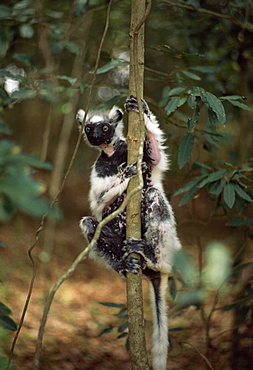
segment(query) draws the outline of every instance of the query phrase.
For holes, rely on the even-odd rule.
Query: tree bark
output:
[[[129,337],[132,362],[132,368],[135,370],[149,369],[146,347],[144,324],[142,292],[142,273],[141,271],[136,275],[129,273],[127,275],[127,291],[128,313]],[[130,32],[130,65],[129,88],[129,95],[137,96],[138,105],[141,107],[141,99],[143,96],[144,74],[144,25],[146,10],[146,0],[132,0]],[[143,155],[144,129],[142,107],[139,114],[130,110],[128,117],[128,133],[127,137],[128,145],[128,164],[137,161],[139,175],[132,179],[128,187],[128,192],[141,185],[142,186],[141,164]],[[132,198],[127,207],[127,229],[126,233],[127,237],[141,238],[141,189]]]

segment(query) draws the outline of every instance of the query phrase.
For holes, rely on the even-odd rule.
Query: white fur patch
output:
[[[95,115],[90,119],[90,123],[98,123],[104,120],[103,116],[97,115]]]

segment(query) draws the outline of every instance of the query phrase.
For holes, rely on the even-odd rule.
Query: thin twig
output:
[[[234,330],[239,328],[243,325],[252,320],[251,317],[250,317],[246,319],[239,324],[235,326],[232,326],[231,328],[224,330],[221,332],[217,334],[212,337],[212,340],[216,339],[221,336],[229,332],[234,331]]]
[[[123,212],[126,206],[134,194],[141,190],[141,186],[138,186],[129,193],[125,198],[123,202],[119,208],[104,219],[97,226],[95,234],[93,238],[86,248],[80,253],[70,267],[58,280],[51,291],[45,305],[38,336],[36,349],[35,353],[34,364],[33,370],[38,369],[39,364],[43,338],[48,315],[55,294],[64,281],[69,278],[69,276],[73,273],[80,262],[87,258],[89,252],[93,247],[98,239],[103,226],[113,219],[119,214]]]
[[[142,25],[144,24],[148,17],[150,13],[152,5],[152,1],[151,0],[147,0],[146,3],[146,7],[145,12],[142,18],[139,23],[135,26],[133,34],[137,35]]]
[[[201,353],[197,347],[190,343],[185,341],[179,343],[181,347],[181,344],[186,344],[194,348],[197,353],[203,358],[208,366],[211,370],[214,370],[213,366],[211,364],[207,358],[206,357],[206,356]]]
[[[41,220],[40,226],[37,230],[35,236],[34,244],[29,248],[28,253],[29,259],[31,260],[32,266],[32,275],[29,287],[27,296],[20,320],[17,330],[15,333],[10,351],[10,353],[6,368],[6,370],[8,370],[10,367],[14,352],[15,347],[21,328],[22,328],[25,317],[31,297],[35,280],[36,276],[36,265],[32,255],[32,251],[36,245],[38,241],[40,232],[42,231],[44,224],[46,216],[47,215],[44,215]]]

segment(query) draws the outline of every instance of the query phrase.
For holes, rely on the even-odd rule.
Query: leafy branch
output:
[[[184,9],[190,10],[201,14],[204,14],[212,16],[218,18],[229,20],[243,29],[246,29],[252,32],[253,31],[253,27],[252,23],[249,22],[246,16],[244,22],[240,21],[240,19],[230,14],[223,13],[219,13],[215,11],[199,7],[195,7],[192,5],[186,4],[179,0],[178,2],[167,0],[163,0],[162,2],[169,5],[178,7]]]

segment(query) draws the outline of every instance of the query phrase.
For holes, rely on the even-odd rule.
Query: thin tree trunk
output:
[[[129,337],[132,362],[132,368],[135,370],[149,369],[146,347],[144,324],[142,292],[142,274],[141,271],[136,275],[129,273],[127,275],[127,290],[128,312]],[[141,108],[140,100],[143,96],[144,72],[144,25],[146,9],[146,0],[132,0],[130,34],[130,66],[129,95],[137,96],[138,104]],[[131,180],[128,188],[128,192],[142,184],[141,167],[144,137],[143,112],[139,114],[130,110],[128,118],[128,134],[127,138],[128,144],[128,163],[132,163],[137,160],[140,175]],[[132,197],[127,207],[127,237],[141,238],[141,190]]]

